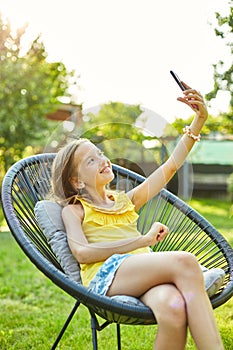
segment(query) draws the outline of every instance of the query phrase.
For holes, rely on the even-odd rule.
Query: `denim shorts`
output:
[[[116,272],[122,262],[127,258],[133,254],[114,254],[106,260],[89,284],[88,289],[98,294],[102,295],[106,295],[107,292],[114,278]]]

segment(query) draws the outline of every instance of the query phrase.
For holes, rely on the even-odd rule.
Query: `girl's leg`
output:
[[[158,252],[156,253],[133,255],[127,258],[120,266],[111,285],[107,294],[110,296],[118,294],[126,294],[139,297],[152,288],[159,285],[169,283],[174,284],[184,298],[186,308],[188,324],[195,343],[198,349],[205,350],[220,350],[224,349],[221,340],[214,317],[212,307],[204,287],[203,276],[199,265],[194,255],[186,252]]]
[[[186,342],[187,334],[187,320],[186,313],[185,304],[184,300],[182,296],[175,286],[171,284],[163,284],[152,288],[144,294],[140,298],[146,305],[150,307],[155,315],[158,325],[158,330],[156,336],[154,347],[155,349],[164,350],[172,349],[173,350],[184,350]]]

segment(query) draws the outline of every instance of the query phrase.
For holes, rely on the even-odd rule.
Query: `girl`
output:
[[[198,350],[220,350],[224,349],[217,327],[210,302],[205,290],[202,271],[194,255],[183,251],[150,253],[149,247],[164,239],[169,232],[169,228],[158,222],[154,223],[148,233],[143,236],[136,229],[137,211],[163,188],[182,165],[193,146],[200,138],[199,134],[207,118],[208,114],[202,97],[199,92],[184,84],[186,89],[178,100],[186,104],[195,112],[195,116],[190,126],[184,129],[184,134],[169,159],[157,169],[142,183],[127,193],[110,191],[106,187],[114,178],[111,163],[97,147],[86,139],[80,139],[72,142],[59,151],[54,161],[52,176],[52,185],[53,191],[58,201],[65,203],[62,213],[69,245],[74,256],[80,264],[83,284],[94,291],[103,295],[112,296],[121,294],[134,296],[140,298],[153,312],[158,323],[158,330],[155,340],[154,349],[161,350],[173,349],[180,350],[185,348],[188,326]]]

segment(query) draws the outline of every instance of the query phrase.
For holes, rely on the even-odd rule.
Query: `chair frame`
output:
[[[81,284],[69,278],[63,271],[56,257],[49,246],[45,237],[39,226],[34,213],[34,207],[37,202],[46,198],[50,189],[51,166],[55,153],[46,153],[25,158],[14,164],[5,175],[2,186],[2,205],[5,218],[12,234],[21,248],[34,265],[41,271],[55,284],[75,299],[75,304],[51,348],[54,350],[57,346],[78,308],[81,303],[89,310],[91,321],[93,350],[98,350],[97,333],[112,323],[116,323],[117,337],[117,349],[121,350],[120,324],[136,325],[149,325],[156,324],[156,320],[151,310],[146,306],[141,306],[122,303],[105,296],[101,296],[89,291]],[[171,234],[162,242],[153,247],[154,251],[165,250],[184,250],[193,252],[197,257],[200,263],[207,267],[220,267],[225,270],[226,276],[223,286],[211,299],[212,308],[215,308],[223,304],[233,296],[233,251],[226,239],[202,216],[179,198],[164,188],[160,193],[143,208],[140,213],[138,226],[143,235],[154,221],[160,221],[172,227]],[[127,190],[132,186],[136,186],[145,180],[144,177],[120,166],[113,165],[115,176],[113,186],[118,189],[123,181]],[[101,325],[97,316],[101,317],[104,321]],[[180,231],[185,232],[185,236],[183,237]]]

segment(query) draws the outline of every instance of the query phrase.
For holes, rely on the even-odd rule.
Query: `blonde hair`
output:
[[[52,189],[52,193],[55,200],[61,204],[73,203],[78,201],[74,199],[78,196],[77,190],[74,189],[70,181],[70,177],[72,176],[73,170],[73,160],[75,152],[79,146],[85,142],[90,142],[89,140],[84,138],[79,139],[75,140],[66,145],[58,151],[53,162],[52,169],[51,183]]]

